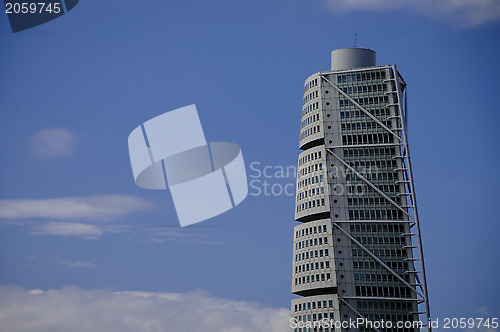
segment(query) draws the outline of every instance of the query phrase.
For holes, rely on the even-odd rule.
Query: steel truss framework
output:
[[[331,73],[325,73],[319,76],[367,116],[396,138],[397,143],[381,144],[370,144],[348,145],[327,146],[326,150],[359,178],[409,218],[408,221],[374,220],[357,220],[348,222],[375,223],[400,222],[409,223],[410,229],[415,228],[415,233],[410,232],[402,235],[410,237],[411,243],[416,243],[416,245],[405,246],[406,249],[418,249],[418,256],[412,255],[417,258],[406,259],[413,269],[405,272],[415,274],[416,283],[410,283],[403,279],[402,276],[388,266],[378,257],[338,224],[333,222],[334,226],[347,236],[361,249],[416,294],[416,299],[373,297],[345,297],[345,299],[363,299],[386,300],[416,301],[418,306],[422,305],[424,311],[417,310],[416,315],[424,315],[425,319],[423,326],[427,326],[427,331],[431,331],[430,323],[430,315],[424,259],[418,213],[407,134],[407,100],[406,83],[395,66],[388,67],[392,72],[393,76],[385,81],[394,81],[397,91],[387,92],[397,94],[396,102],[385,106],[396,109],[391,119],[396,118],[398,124],[395,131],[389,128],[350,96],[325,76]],[[403,172],[404,180],[400,182],[404,185],[404,191],[401,195],[405,196],[405,205],[398,204],[341,157],[334,153],[332,149],[337,148],[347,148],[376,147],[378,146],[396,146],[400,149],[402,168],[398,170]],[[340,301],[347,305],[358,317],[365,318],[346,301],[339,295]],[[415,267],[415,262],[419,262],[420,272]],[[333,72],[330,74],[338,74],[343,72]],[[404,101],[404,106],[400,104]]]

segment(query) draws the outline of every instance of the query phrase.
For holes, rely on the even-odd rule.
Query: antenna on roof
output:
[[[355,34],[354,43],[354,48],[357,48],[357,41],[358,37],[356,32]]]

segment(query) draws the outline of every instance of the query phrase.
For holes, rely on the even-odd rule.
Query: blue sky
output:
[[[378,64],[397,64],[409,87],[409,136],[422,227],[432,314],[436,317],[498,317],[500,313],[498,280],[499,268],[497,240],[500,229],[495,197],[500,183],[494,167],[499,164],[497,123],[500,119],[496,98],[500,73],[500,9],[497,1],[409,1],[311,0],[140,2],[82,0],[71,12],[51,22],[23,32],[12,34],[5,14],[0,15],[0,158],[0,313],[0,325],[11,331],[91,331],[97,328],[118,331],[178,331],[196,315],[205,331],[220,331],[222,326],[239,331],[275,331],[286,328],[290,301],[294,196],[249,196],[239,206],[208,221],[180,229],[169,191],[145,191],[134,184],[127,149],[127,136],[138,124],[175,108],[195,103],[208,141],[232,141],[241,146],[246,165],[259,161],[260,168],[296,165],[303,83],[311,73],[329,69],[330,53],[333,49],[353,46],[354,33],[358,33],[358,46],[377,50]],[[294,178],[268,178],[269,183],[294,183]],[[123,326],[123,313],[134,318],[134,324]],[[26,312],[33,312],[32,324],[23,323]],[[50,310],[64,310],[68,315],[50,316]],[[17,314],[8,315],[14,302]],[[257,175],[248,167],[248,175]]]

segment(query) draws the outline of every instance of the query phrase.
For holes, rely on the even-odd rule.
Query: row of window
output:
[[[353,267],[356,269],[382,269],[382,268],[379,264],[374,261],[353,261]],[[408,271],[408,264],[407,262],[395,261],[389,261],[387,262],[383,262],[390,268],[394,270],[397,270]],[[409,275],[405,275],[404,280],[409,279]]]
[[[314,160],[321,159],[322,157],[321,151],[319,151],[317,152],[311,153],[300,158],[299,159],[299,166],[300,166],[305,163]]]
[[[389,104],[389,100],[388,96],[382,96],[378,97],[373,97],[355,98],[351,98],[360,105],[370,105],[385,104],[385,105]],[[355,106],[349,99],[340,99],[339,102],[339,106],[342,107],[346,107]]]
[[[344,195],[346,191],[348,195],[366,195],[368,192],[368,188],[372,188],[365,185],[360,184],[356,185],[350,185],[346,186],[338,185],[334,185],[332,188],[335,194],[338,195]]]
[[[314,183],[319,183],[323,182],[323,175],[322,174],[314,176],[298,181],[297,186],[297,188],[301,188],[307,185],[316,184]]]
[[[365,185],[347,185],[347,193],[350,194],[364,194],[362,195],[369,193],[374,192],[374,190],[371,186]],[[389,185],[381,184],[376,186],[379,189],[385,193],[389,195],[391,193],[399,193],[399,186],[393,185]],[[344,194],[342,193],[338,193],[338,189],[337,186],[334,186],[333,189],[336,193],[337,194]]]
[[[364,281],[375,282],[385,282],[400,281],[394,275],[386,273],[355,273],[354,276],[355,281],[359,281],[364,282]]]
[[[385,184],[380,184],[375,186],[377,187],[377,188],[387,194],[394,193],[399,193],[400,191],[400,189],[399,185],[395,185],[389,184],[391,185]],[[372,192],[374,191],[372,187],[368,187],[368,192]]]
[[[352,135],[342,135],[342,144],[344,145],[367,144],[371,144],[394,143],[394,136],[386,132],[384,133],[372,133]]]
[[[318,126],[314,126],[303,131],[300,136],[300,140],[301,140],[308,136],[318,133],[320,133],[320,125],[316,125]]]
[[[379,310],[377,309],[388,310],[401,310],[406,311],[413,310],[413,306],[411,302],[389,301],[357,301],[357,308],[360,309],[374,309]]]
[[[373,85],[353,86],[345,87],[341,88],[343,92],[352,95],[350,94],[366,93],[379,92],[383,92],[387,91],[387,87],[386,84],[371,84]]]
[[[396,149],[392,147],[375,147],[377,148],[348,149],[344,149],[344,156],[345,158],[349,157],[366,156],[394,156],[396,153]]]
[[[319,250],[309,251],[301,253],[295,255],[295,260],[296,262],[299,261],[321,257],[327,257],[329,256],[329,252],[328,249],[321,249]]]
[[[362,175],[368,180],[373,181],[391,181],[398,180],[398,174],[394,172],[381,172],[377,173],[367,173]],[[356,176],[358,175],[352,174],[346,174],[346,180],[349,181],[358,181],[356,182],[362,181],[361,179]]]
[[[321,321],[324,319],[333,320],[334,318],[334,313],[332,312],[324,312],[326,313],[321,313],[304,315],[296,317],[295,316],[295,321],[300,323],[301,322],[312,322]],[[296,328],[295,327],[294,332],[334,332],[336,328],[332,327],[331,328],[327,327],[320,326],[318,329],[318,327],[308,328],[310,327]]]
[[[328,238],[326,237],[321,237],[317,238],[306,240],[299,241],[295,243],[296,247],[296,249],[301,249],[319,245],[328,244]]]
[[[348,206],[357,205],[376,205],[391,204],[383,197],[370,197],[365,196],[361,197],[351,197],[347,198]],[[395,197],[391,197],[392,200],[397,202],[397,198]]]
[[[395,249],[372,249],[371,251],[375,256],[379,257],[398,258],[407,257],[407,250]],[[351,250],[354,257],[369,256],[365,251],[359,248],[355,248]]]
[[[329,273],[320,273],[322,274],[311,275],[295,278],[295,285],[299,285],[308,283],[312,283],[316,282],[325,281],[331,280],[331,274]]]
[[[295,232],[295,236],[296,238],[304,236],[313,235],[311,234],[326,233],[327,231],[327,226],[325,225],[319,226],[312,226],[304,228]]]
[[[356,111],[348,111],[346,112],[342,112],[344,117],[341,117],[341,121],[344,121],[341,125],[342,130],[347,130],[347,125],[351,123],[345,121],[351,121],[353,120],[348,120],[349,118],[353,118],[357,117],[355,115]],[[393,124],[391,120],[387,120],[381,119],[379,117],[379,121],[389,129],[393,129]],[[380,126],[378,123],[373,121],[372,124],[371,128],[366,128],[374,130],[376,125]],[[359,127],[354,128],[354,123],[352,127],[351,125],[351,130],[357,130],[366,129],[364,128],[357,128]],[[367,116],[361,115],[360,114],[359,118],[367,118]]]
[[[296,210],[298,212],[308,209],[314,208],[316,207],[325,206],[325,199],[323,198],[319,199],[318,199],[302,203],[298,204]]]
[[[384,79],[386,78],[386,74],[385,70],[373,70],[375,71],[352,73],[348,74],[338,75],[337,80],[339,84],[344,83],[356,82],[370,80],[377,80]]]
[[[314,114],[304,119],[301,123],[301,128],[305,127],[305,126],[314,122],[319,121],[319,113],[315,114]]]
[[[349,162],[349,165],[357,169],[362,168],[379,168],[377,169],[386,168],[390,168],[394,169],[398,167],[397,162],[396,160],[364,160],[360,161],[353,161]]]
[[[325,300],[321,301],[314,301],[303,303],[301,303],[295,304],[295,312],[299,311],[312,310],[316,310],[316,308],[320,309],[325,308],[333,308],[333,300]]]
[[[380,236],[382,237],[374,236],[355,236],[356,240],[363,244],[373,244],[377,245],[378,244],[399,245],[405,245],[406,241],[404,237],[398,236]]]
[[[382,128],[379,123],[372,121],[368,122],[345,123],[342,123],[341,126],[342,131],[357,130],[367,130],[378,129]],[[344,116],[345,118],[345,113]]]
[[[385,70],[381,69],[383,70],[375,70],[366,72],[346,74],[337,76],[337,81],[339,84],[342,83],[358,82],[361,81],[376,80],[385,79],[386,75],[385,74]]]
[[[309,173],[322,170],[322,162],[318,163],[301,168],[300,168],[298,173],[299,177],[303,176]]]
[[[319,108],[319,102],[313,102],[313,103],[308,105],[304,107],[302,111],[302,115],[304,115],[312,111],[320,109]]]
[[[330,266],[330,262],[328,261],[322,262],[324,261],[320,262],[317,262],[300,265],[296,265],[295,268],[295,273],[298,273],[316,270],[320,269],[329,268]]]
[[[375,210],[348,210],[349,216],[349,220],[403,220],[403,212],[398,209],[389,209]]]
[[[310,197],[322,194],[324,194],[324,188],[323,186],[319,188],[313,188],[308,190],[302,191],[297,194],[297,201]]]
[[[389,286],[356,286],[356,296],[380,297],[403,298],[411,298],[413,294],[411,289],[407,287]]]
[[[304,93],[309,89],[318,85],[318,81],[317,78],[315,79],[310,81],[305,84],[304,89]]]
[[[300,261],[306,259],[311,259],[315,258],[328,257],[328,249],[315,249],[317,250],[304,251],[306,252],[300,253],[300,252],[296,255],[298,255],[298,260]],[[303,246],[301,249],[305,249]],[[301,258],[302,256],[302,260]]]
[[[400,195],[401,196],[399,191],[398,190],[399,186],[397,185],[391,185],[379,184],[381,185],[376,185],[377,188],[382,191],[394,201],[398,201],[397,200],[396,196]],[[357,191],[367,195],[371,194],[375,194],[376,192],[371,186],[365,185],[363,187],[360,192],[359,185],[358,186]],[[354,191],[349,190],[348,192],[350,193],[354,193]],[[347,186],[350,187],[355,187],[353,186]]]
[[[353,194],[363,195],[367,194],[367,190],[368,186],[366,185],[350,185],[345,187],[347,188],[341,187],[340,193],[337,186],[333,186],[332,188],[336,195],[343,195],[346,190],[348,194],[350,194],[355,195]]]
[[[355,110],[351,110],[341,111],[340,114],[341,119],[348,118],[361,118],[368,117],[365,112],[364,112],[357,109]],[[376,117],[387,117],[391,115],[391,112],[389,108],[375,108],[373,109],[369,109],[367,110],[368,112]]]
[[[375,232],[403,233],[405,232],[405,228],[403,224],[395,223],[381,224],[379,223],[375,224],[371,223],[373,224],[351,224],[350,227],[350,231],[351,233],[356,232],[370,232],[368,233]]]
[[[303,99],[303,105],[309,101],[313,99],[318,97],[318,90],[314,90],[316,91],[313,91],[305,95],[305,97]]]

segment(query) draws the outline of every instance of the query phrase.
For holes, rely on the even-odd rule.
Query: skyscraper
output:
[[[299,147],[303,151],[299,154],[296,193],[295,220],[299,222],[294,229],[292,293],[297,295],[292,301],[292,331],[421,331],[416,322],[422,321],[425,326],[429,316],[429,309],[418,216],[407,136],[406,113],[406,83],[395,65],[376,66],[376,53],[370,49],[348,48],[333,51],[331,57],[331,71],[317,72],[305,80]],[[360,318],[373,322],[355,327],[345,325],[350,321],[360,322]]]

